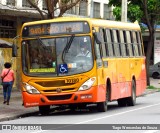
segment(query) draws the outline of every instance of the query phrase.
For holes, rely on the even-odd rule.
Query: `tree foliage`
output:
[[[147,75],[147,81],[148,85],[150,84],[149,79],[148,71],[149,69],[150,59],[152,54],[154,44],[155,32],[156,30],[155,25],[159,24],[160,22],[160,0],[128,0],[128,4],[127,16],[129,21],[133,22],[138,19],[139,23],[143,23],[146,24],[149,31],[149,39],[147,47],[146,57]],[[121,0],[110,0],[109,3],[109,4],[114,6],[113,14],[115,15],[117,21],[121,19]]]
[[[47,7],[47,12],[42,10],[38,7],[39,0],[27,0],[29,4],[39,12],[41,16],[41,19],[51,19],[57,17],[61,17],[65,12],[75,6],[80,2],[82,1],[80,0],[45,0],[45,3]],[[60,12],[59,13],[56,17],[55,10],[56,11]]]

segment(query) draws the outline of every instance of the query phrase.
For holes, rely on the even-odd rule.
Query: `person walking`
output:
[[[4,100],[3,104],[6,104],[6,102],[8,106],[9,105],[10,97],[11,97],[11,93],[13,85],[15,79],[14,74],[14,72],[11,68],[12,64],[10,62],[6,62],[4,65],[5,68],[2,70],[1,76],[2,80],[3,92]]]

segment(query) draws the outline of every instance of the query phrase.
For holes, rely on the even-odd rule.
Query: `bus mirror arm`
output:
[[[100,37],[100,33],[94,32],[93,35],[97,44],[101,44],[102,40],[101,35]]]
[[[14,44],[15,39],[19,38],[20,36],[19,35],[13,38],[12,53],[12,57],[17,57],[17,50],[18,48],[16,44]]]

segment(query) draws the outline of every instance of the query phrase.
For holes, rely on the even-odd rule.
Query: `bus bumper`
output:
[[[105,89],[102,84],[102,86],[99,86],[91,87],[89,90],[81,91],[66,93],[47,94],[29,94],[28,92],[24,91],[22,93],[24,106],[27,107],[39,106],[48,105],[63,105],[79,103],[92,103],[101,102],[106,100],[106,93]]]

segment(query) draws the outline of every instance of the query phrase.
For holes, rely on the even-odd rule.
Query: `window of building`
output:
[[[16,25],[15,27],[15,22],[10,20],[6,20],[0,19],[0,38],[12,38],[16,36],[16,27],[15,29]]]
[[[22,0],[22,7],[28,7],[32,8],[32,7],[28,2],[27,0]]]
[[[100,15],[100,3],[96,2],[92,3],[94,4],[93,9],[94,10],[93,13],[94,18],[101,18]]]
[[[73,14],[78,15],[78,9],[79,11],[78,7],[79,9],[79,5],[75,5],[77,6],[74,6],[65,12],[68,14]],[[71,4],[75,2],[74,0],[71,0],[70,3]]]
[[[47,10],[47,7],[46,2],[47,1],[43,0],[42,6],[42,10]]]
[[[111,11],[111,7],[108,6],[108,4],[104,4],[104,17],[102,18],[107,19],[111,19],[110,16]]]
[[[80,2],[79,11],[79,15],[84,16],[88,15],[87,14],[87,2],[86,1],[82,1]]]
[[[15,0],[8,0],[6,1],[8,6],[9,5],[15,6]]]

